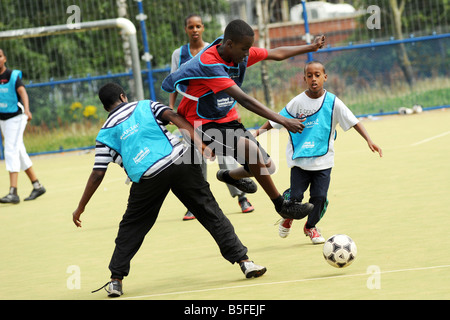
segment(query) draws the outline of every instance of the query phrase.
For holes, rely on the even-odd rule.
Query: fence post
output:
[[[307,44],[311,44],[311,36],[309,30],[308,17],[306,9],[306,2],[303,0],[301,2],[303,10],[302,15],[304,21],[305,35],[305,39]],[[307,55],[307,62],[309,62],[313,60],[313,56],[311,52],[308,52]]]
[[[144,13],[143,7],[142,0],[135,0],[138,5],[139,14],[136,18],[140,23],[144,49],[145,52],[142,58],[146,63],[147,71],[147,78],[150,94],[150,99],[156,101],[156,97],[154,87],[153,70],[152,72],[151,59],[152,57],[149,51],[145,21],[147,17]]]

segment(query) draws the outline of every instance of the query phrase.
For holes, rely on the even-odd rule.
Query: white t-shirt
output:
[[[311,170],[311,171],[327,169],[334,166],[334,138],[337,123],[345,132],[358,123],[359,121],[345,104],[336,96],[333,112],[332,126],[331,130],[333,138],[330,139],[328,153],[322,156],[318,157],[300,158],[292,159],[293,152],[292,143],[289,141],[287,145],[286,153],[287,163],[290,169],[291,167],[296,166],[306,170]],[[325,93],[320,97],[316,99],[313,99],[307,96],[305,92],[303,92],[291,100],[286,107],[288,112],[293,115],[302,114],[306,116],[314,114],[321,106],[325,97]],[[269,120],[270,124],[273,128],[279,129],[284,126]]]

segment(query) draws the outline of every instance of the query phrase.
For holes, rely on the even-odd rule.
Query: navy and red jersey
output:
[[[205,119],[200,117],[197,113],[196,107],[197,103],[196,101],[183,97],[178,107],[177,112],[185,118],[190,123],[195,127],[209,122],[224,123],[237,120],[239,116],[236,109],[232,108],[225,117],[214,120]],[[187,94],[199,97],[210,91],[217,93],[237,84],[230,78],[219,78],[215,79],[190,79]],[[221,58],[217,50],[219,45],[209,47],[202,55],[202,61],[206,64],[217,64],[215,63],[225,64],[229,66],[234,66],[233,62],[228,63]],[[267,58],[268,53],[266,49],[255,47],[250,47],[247,65],[248,67]]]

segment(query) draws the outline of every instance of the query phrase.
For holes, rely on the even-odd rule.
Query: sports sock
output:
[[[10,187],[10,189],[9,194],[16,195],[17,195],[17,187]]]
[[[34,189],[39,189],[41,186],[42,188],[42,186],[39,181],[40,180],[35,180],[37,181],[33,181],[32,184]]]
[[[279,212],[280,212],[281,209],[284,201],[283,197],[281,195],[274,199],[271,199],[275,206],[276,211]]]
[[[230,184],[234,182],[235,180],[236,182],[236,180],[232,178],[229,174],[229,170],[223,172],[222,177],[225,182]]]

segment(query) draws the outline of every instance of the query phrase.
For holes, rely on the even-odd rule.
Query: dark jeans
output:
[[[232,264],[246,258],[247,249],[241,242],[235,233],[234,228],[229,220],[223,213],[210,190],[209,185],[204,179],[199,165],[181,163],[172,165],[151,179],[143,179],[138,183],[132,183],[126,211],[120,223],[118,234],[115,241],[116,245],[109,267],[111,271],[111,278],[123,279],[129,272],[131,260],[140,247],[146,235],[154,224],[164,200],[170,189],[186,207],[209,232],[219,246],[222,256]]]
[[[327,198],[327,194],[330,182],[331,168],[317,171],[304,170],[298,167],[292,167],[291,172],[290,184],[291,188],[291,193],[290,195],[292,200],[303,201],[304,193],[310,186],[310,197],[309,202],[314,205],[314,209],[308,216],[306,224],[307,228],[312,228],[318,223],[322,216],[322,212],[325,206]]]

